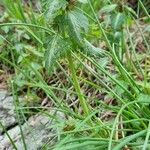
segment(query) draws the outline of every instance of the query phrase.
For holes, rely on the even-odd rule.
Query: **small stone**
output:
[[[3,90],[5,91],[1,90],[0,91],[0,102],[6,97],[7,93],[7,91]]]

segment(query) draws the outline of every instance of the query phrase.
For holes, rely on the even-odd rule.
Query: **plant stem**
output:
[[[3,125],[1,121],[0,122],[0,128],[1,126],[3,130],[10,141],[10,142],[12,145],[14,150],[18,150],[16,146],[14,141],[12,139],[7,130]]]
[[[71,53],[68,53],[68,57],[66,58],[68,58],[69,66],[71,73],[71,74],[73,81],[74,87],[77,93],[81,107],[82,107],[83,111],[86,116],[89,115],[89,109],[86,101],[81,91],[81,89],[79,83],[77,79],[75,68],[75,66],[73,62],[73,59]]]
[[[11,80],[12,91],[14,103],[15,107],[16,115],[18,123],[20,130],[21,137],[24,148],[24,150],[27,150],[26,142],[25,139],[22,127],[21,123],[21,119],[20,112],[18,109],[19,102],[17,93],[16,88],[16,87],[13,80]]]

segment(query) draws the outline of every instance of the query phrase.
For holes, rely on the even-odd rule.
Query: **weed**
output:
[[[136,8],[132,9],[129,4],[124,1],[119,2],[106,0],[106,2],[89,0],[43,0],[34,3],[31,1],[27,2],[19,0],[2,0],[2,6],[6,9],[3,15],[0,19],[0,29],[1,33],[0,40],[0,53],[1,70],[5,68],[9,68],[7,71],[12,74],[11,85],[13,96],[17,102],[17,95],[40,95],[41,99],[47,97],[50,103],[52,108],[56,108],[56,111],[61,111],[65,114],[67,119],[63,120],[63,124],[55,118],[56,124],[51,128],[56,128],[58,134],[53,136],[57,139],[51,145],[50,142],[43,144],[43,149],[53,149],[57,150],[74,149],[83,149],[95,150],[106,149],[110,150],[131,149],[146,149],[149,145],[149,118],[149,102],[150,96],[148,67],[149,61],[149,36],[145,31],[149,32],[148,24],[150,19],[149,10],[146,5],[148,2],[139,0],[136,4]],[[20,127],[22,141],[26,150],[26,143],[20,123]],[[20,116],[25,112],[16,111],[19,124],[20,122]],[[23,110],[25,108],[16,103],[16,110]],[[6,131],[6,133],[15,149],[16,145]],[[33,107],[43,114],[43,109],[38,109]],[[141,46],[140,52],[136,49]],[[37,3],[38,7],[33,5]],[[143,23],[145,28],[141,27]],[[137,34],[134,28],[137,28]]]

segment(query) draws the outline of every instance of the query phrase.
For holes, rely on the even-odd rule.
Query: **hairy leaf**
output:
[[[45,14],[45,15],[48,20],[52,20],[54,18],[59,14],[59,10],[62,8],[65,8],[67,3],[65,0],[43,0],[43,5],[45,6],[44,9],[46,9]]]
[[[116,13],[118,14],[114,14],[111,16],[112,24],[113,29],[116,30],[121,28],[125,20],[125,15],[122,13]]]
[[[102,8],[101,9],[99,12],[101,14],[105,13],[109,13],[113,11],[113,9],[114,11],[117,6],[116,4],[110,4],[112,5],[107,5]]]
[[[85,46],[85,51],[90,55],[99,56],[101,54],[103,50],[100,48],[98,48],[93,45],[88,41],[85,39],[84,38]]]
[[[51,40],[47,49],[45,53],[45,66],[48,72],[51,72],[52,69],[57,60],[67,52],[68,49],[69,51],[69,44],[59,36],[57,35],[55,35]]]
[[[80,44],[82,43],[82,40],[81,31],[87,32],[88,30],[88,19],[86,17],[81,11],[77,10],[72,10],[74,11],[69,11],[68,13],[68,17],[69,33],[71,38],[73,38],[73,40]]]

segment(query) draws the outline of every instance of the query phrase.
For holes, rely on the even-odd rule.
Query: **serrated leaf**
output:
[[[45,10],[46,8],[45,15],[48,20],[52,19],[58,15],[56,14],[60,13],[58,12],[61,8],[65,8],[65,7],[67,3],[65,0],[44,0],[43,4],[46,6]]]
[[[93,45],[88,41],[85,39],[84,38],[85,46],[85,50],[88,54],[92,55],[97,56],[101,54],[103,50],[100,48],[98,48]]]
[[[69,44],[59,36],[57,35],[55,35],[51,40],[47,49],[45,53],[45,66],[48,72],[51,72],[52,69],[57,60],[67,52],[68,49],[69,51]]]
[[[105,6],[102,8],[101,9],[99,12],[101,14],[105,13],[109,13],[113,11],[113,9],[114,11],[117,6],[116,4],[111,4],[113,5],[109,5]]]
[[[109,58],[105,57],[104,58],[100,58],[98,62],[98,64],[102,65],[100,66],[104,68],[106,67],[106,66],[109,62]]]
[[[118,14],[114,14],[111,16],[112,24],[112,28],[115,30],[120,29],[122,26],[125,20],[125,15],[122,13],[116,13]]]
[[[77,10],[72,10],[74,11],[70,11],[68,14],[68,19],[69,31],[70,35],[77,43],[81,44],[82,42],[81,31],[87,32],[88,30],[88,19],[86,17],[81,11]]]

